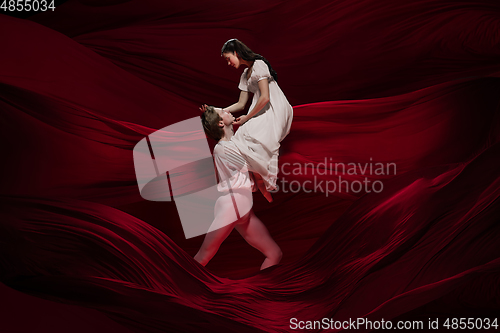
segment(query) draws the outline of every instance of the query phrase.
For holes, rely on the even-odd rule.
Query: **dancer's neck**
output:
[[[224,127],[224,134],[221,138],[220,140],[225,141],[230,141],[230,140],[234,134],[234,132],[232,126],[226,126],[228,127]]]

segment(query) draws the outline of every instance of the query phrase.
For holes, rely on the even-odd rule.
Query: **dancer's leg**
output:
[[[223,241],[229,236],[234,227],[234,223],[210,232],[206,234],[205,238],[201,247],[197,254],[195,255],[194,259],[204,266],[214,257]]]
[[[254,214],[253,210],[251,210],[248,215],[235,225],[236,229],[249,244],[264,254],[266,258],[261,266],[261,270],[270,266],[276,265],[281,261],[282,253],[279,247],[272,238],[267,229],[260,219]]]

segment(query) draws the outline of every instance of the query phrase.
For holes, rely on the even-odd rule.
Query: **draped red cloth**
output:
[[[290,319],[307,320],[365,318],[373,320],[408,320],[468,316],[491,317],[499,313],[500,242],[500,158],[499,104],[500,94],[499,4],[495,1],[303,1],[216,1],[184,2],[124,1],[69,1],[53,11],[32,16],[28,21],[0,15],[2,43],[0,78],[1,133],[4,153],[1,176],[0,275],[6,331],[29,332],[42,326],[49,332],[85,331],[104,332],[290,331]],[[233,232],[206,269],[192,259],[204,237],[185,240],[174,202],[149,202],[141,198],[135,176],[132,151],[137,142],[160,128],[199,115],[198,106],[203,103],[226,107],[237,100],[239,72],[227,67],[218,54],[223,43],[235,36],[268,59],[278,73],[280,86],[295,109],[291,134],[283,141],[280,159],[282,187],[270,205],[260,194],[254,197],[254,209],[285,254],[281,265],[258,272],[263,257]],[[365,181],[384,185],[381,191],[353,191],[352,184]],[[394,171],[366,172],[377,163],[395,166]],[[46,319],[29,326],[23,316]],[[9,305],[23,302],[32,305],[25,310]],[[338,188],[325,194],[327,181]],[[54,319],[40,314],[61,314]]]

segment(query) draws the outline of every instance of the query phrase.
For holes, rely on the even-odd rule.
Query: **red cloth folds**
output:
[[[22,20],[1,15],[2,49],[0,56],[0,133],[3,144],[0,196],[0,282],[19,291],[51,301],[90,308],[79,315],[92,318],[95,309],[132,332],[289,331],[290,318],[312,320],[366,317],[372,320],[440,317],[442,307],[462,316],[498,311],[499,243],[500,184],[499,159],[500,54],[497,48],[500,5],[495,1],[354,1],[240,2],[221,0],[170,3],[149,1],[69,1],[54,10]],[[175,202],[148,202],[140,197],[133,162],[133,147],[146,136],[169,125],[198,115],[201,103],[227,107],[238,99],[237,83],[241,72],[228,67],[220,58],[220,48],[227,39],[237,37],[270,61],[279,74],[279,83],[294,108],[294,123],[280,150],[280,181],[300,190],[274,192],[272,204],[256,193],[253,207],[285,254],[281,265],[258,272],[262,257],[236,235],[231,235],[206,269],[192,259],[203,239],[184,240]],[[382,182],[383,191],[324,191],[325,182],[339,182],[341,178],[351,184],[357,181]],[[396,173],[379,174],[362,172],[368,163],[395,163]],[[205,173],[195,180],[185,169],[186,193],[205,184]],[[353,164],[355,172],[340,171],[331,163]],[[317,190],[313,182],[323,181],[323,190]],[[183,144],[174,134],[167,139]]]

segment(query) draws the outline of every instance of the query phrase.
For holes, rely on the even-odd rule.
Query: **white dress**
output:
[[[263,60],[255,60],[250,78],[247,81],[247,74],[248,68],[246,68],[242,74],[239,85],[240,90],[246,91],[254,93],[253,99],[249,111],[253,109],[257,102],[260,96],[260,90],[257,82],[263,79],[268,79],[269,85],[269,103],[260,111],[241,126],[239,128],[231,139],[235,144],[248,163],[250,171],[259,173],[262,177],[266,185],[267,190],[272,190],[276,189],[276,182],[278,171],[278,160],[280,143],[290,131],[293,115],[293,109],[275,80],[271,75],[268,67]]]

